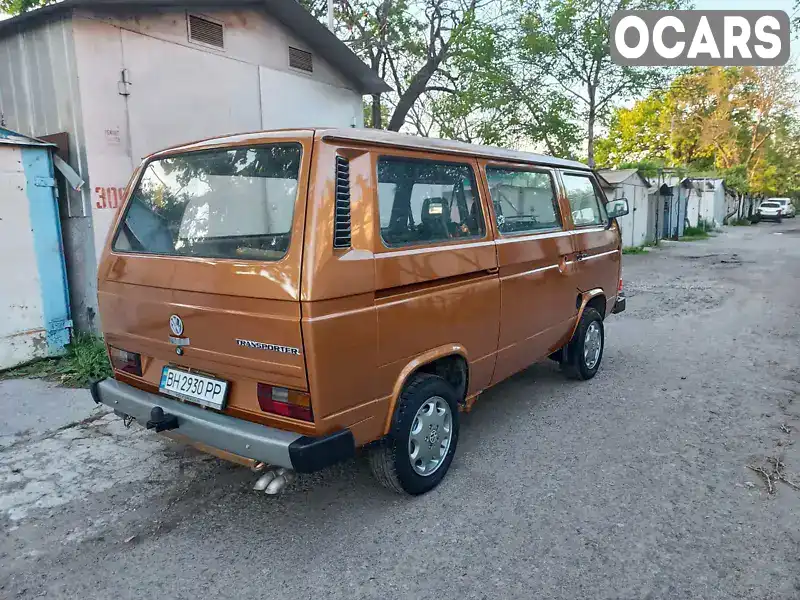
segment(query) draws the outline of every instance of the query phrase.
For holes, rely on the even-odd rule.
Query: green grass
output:
[[[703,221],[701,220],[698,226],[696,227],[689,226],[685,227],[683,236],[680,237],[681,241],[690,241],[701,240],[709,238],[709,229]]]
[[[634,247],[629,247],[623,248],[622,253],[626,255],[646,254],[649,251],[643,246],[638,246]]]
[[[76,334],[68,346],[65,356],[49,359],[37,360],[15,368],[0,372],[0,380],[28,377],[48,379],[69,387],[87,387],[92,381],[111,376],[111,368],[107,358],[105,346],[101,339],[91,335],[83,334]]]

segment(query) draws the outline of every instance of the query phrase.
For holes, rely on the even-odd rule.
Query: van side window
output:
[[[387,246],[399,246],[484,236],[485,228],[476,182],[472,168],[464,164],[385,156],[379,158],[377,169],[378,173],[378,194],[381,236]]]
[[[553,180],[549,172],[510,168],[486,167],[486,173],[498,229],[501,234],[515,234],[562,227]]]
[[[571,210],[574,226],[579,227],[605,224],[605,217],[597,191],[589,175],[583,175],[562,173],[563,180]]]

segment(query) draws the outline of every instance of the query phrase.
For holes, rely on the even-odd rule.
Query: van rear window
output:
[[[177,256],[192,256],[214,258],[237,258],[257,260],[278,260],[284,256],[289,247],[302,151],[301,144],[288,143],[187,153],[152,161],[146,167],[131,197],[113,243],[114,251]]]

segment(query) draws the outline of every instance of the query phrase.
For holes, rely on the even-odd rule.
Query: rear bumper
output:
[[[355,452],[354,436],[350,430],[343,430],[324,437],[311,437],[254,423],[147,392],[112,379],[106,379],[92,384],[91,390],[94,400],[133,418],[143,426],[150,420],[153,408],[160,407],[165,415],[177,417],[177,427],[173,431],[191,440],[228,452],[272,465],[294,469],[299,472],[313,472],[353,456]]]
[[[617,314],[626,310],[626,297],[621,294],[616,297],[614,306],[612,309],[612,314]]]

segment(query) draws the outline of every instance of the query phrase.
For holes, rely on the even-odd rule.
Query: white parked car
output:
[[[774,220],[780,222],[783,216],[783,206],[777,201],[768,200],[761,203],[757,210],[760,220]]]
[[[796,216],[796,208],[790,199],[786,198],[771,198],[767,200],[770,202],[776,202],[781,205],[782,211],[782,216],[788,218],[792,218]]]

